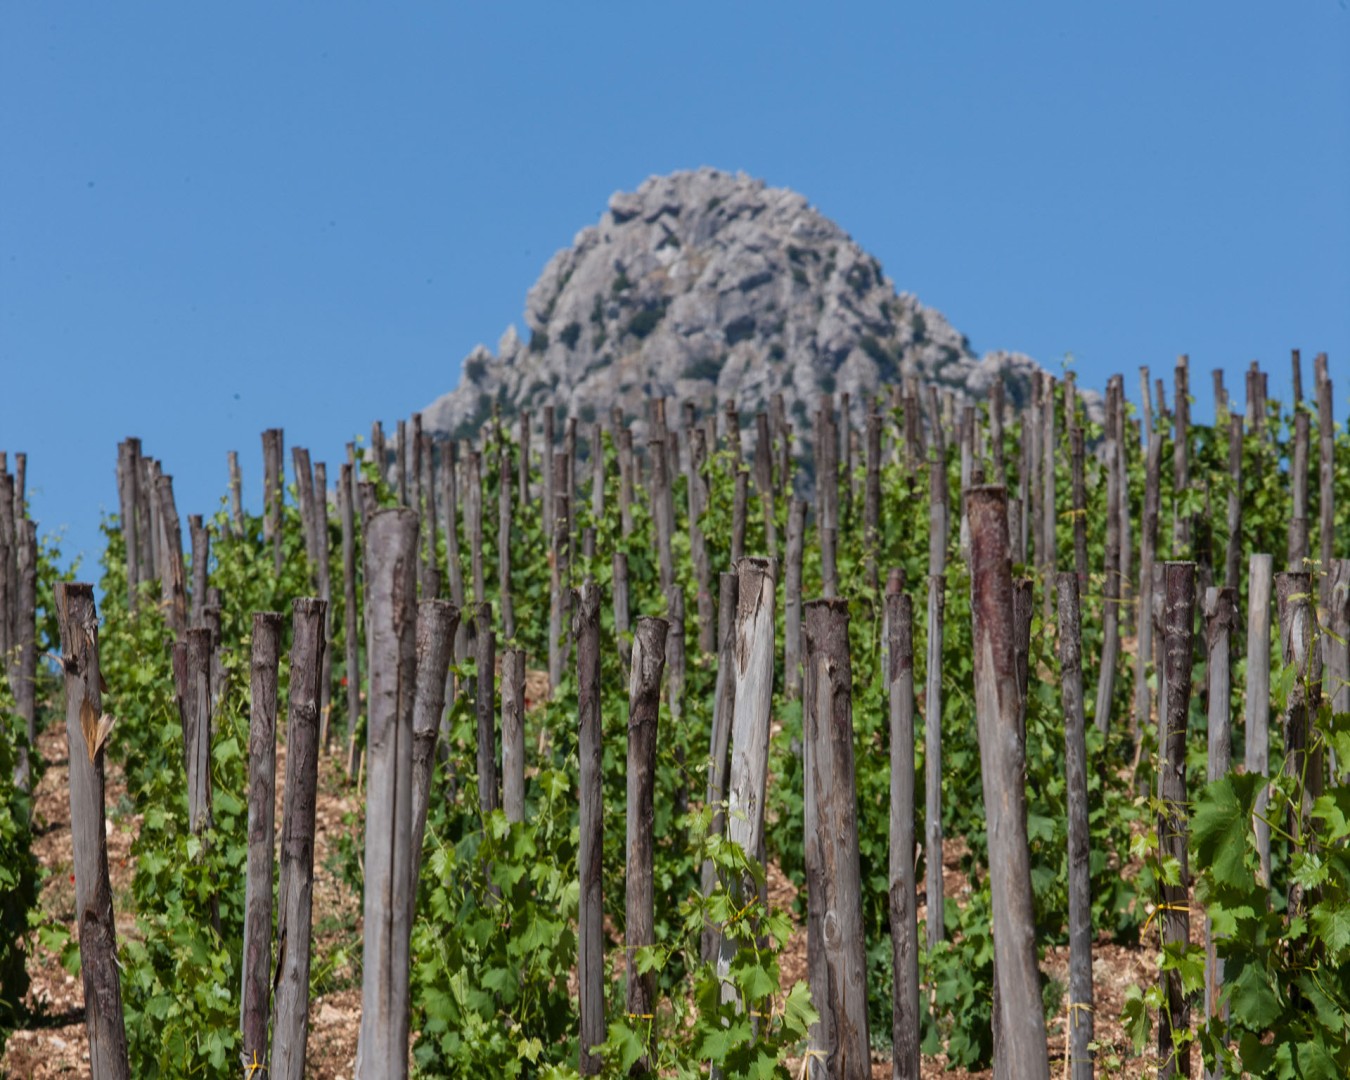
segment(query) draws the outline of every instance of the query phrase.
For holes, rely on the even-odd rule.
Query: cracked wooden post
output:
[[[1002,995],[1001,1029],[1008,1075],[1027,1080],[1048,1080],[1049,1073],[1035,944],[1034,912],[1030,878],[1024,782],[1024,750],[1019,730],[1020,697],[1014,659],[1013,598],[1005,490],[998,486],[977,486],[966,494],[966,508],[970,521],[975,701],[988,832],[994,942]]]
[[[1231,587],[1210,587],[1206,591],[1203,603],[1207,656],[1208,740],[1207,782],[1212,783],[1226,775],[1231,767],[1231,682],[1230,677],[1231,633],[1236,624],[1237,590]],[[1224,961],[1217,954],[1211,919],[1205,916],[1205,975],[1204,1012],[1206,1017],[1226,1016],[1227,1008],[1219,1009],[1219,996],[1224,980]],[[1206,1070],[1206,1077],[1219,1075]]]
[[[813,1076],[857,1080],[871,1077],[867,1003],[866,954],[862,919],[852,715],[852,676],[848,637],[849,605],[845,598],[813,600],[805,606],[805,634],[807,654],[804,729],[805,838],[808,893],[808,938],[815,938],[815,963],[808,959],[813,1001],[821,1017],[811,1034]],[[747,606],[743,587],[741,609]]]
[[[653,831],[656,746],[661,683],[667,644],[667,623],[665,619],[644,617],[637,619],[630,676],[628,710],[625,905],[625,1003],[631,1026],[644,1035],[645,1054],[633,1065],[638,1075],[649,1071],[654,1052],[656,981],[655,970],[638,971],[638,951],[655,944],[653,885]]]
[[[268,1028],[271,981],[271,946],[274,874],[277,687],[282,617],[278,612],[255,612],[252,619],[248,812],[248,837],[241,1002],[242,1060],[246,1071],[255,1061],[265,1066],[269,1058]]]
[[[201,515],[188,515],[192,563],[191,568],[192,582],[189,611],[189,626],[196,626],[200,625],[206,600],[210,546],[210,534],[203,522]]]
[[[1187,806],[1186,749],[1190,701],[1195,607],[1195,564],[1191,562],[1168,562],[1164,565],[1162,638],[1165,672],[1160,738],[1159,791],[1162,806],[1157,821],[1160,859],[1175,859],[1181,871],[1176,884],[1161,884],[1162,901],[1158,912],[1162,945],[1185,945],[1189,939],[1188,811]],[[1189,1031],[1191,1002],[1183,987],[1179,970],[1164,971],[1160,978],[1164,999],[1158,1022],[1159,1077],[1190,1076],[1190,1042],[1178,1047],[1172,1033]]]
[[[1093,1080],[1093,1057],[1090,1045],[1093,1040],[1092,919],[1090,887],[1090,842],[1082,669],[1081,622],[1078,581],[1074,573],[1060,573],[1057,577],[1061,696],[1065,719],[1065,755],[1068,831],[1067,843],[1070,959],[1068,995],[1070,1080]]]
[[[1269,554],[1254,554],[1250,557],[1248,574],[1247,653],[1244,723],[1245,767],[1247,772],[1268,776],[1271,655],[1271,613],[1273,556]],[[1254,811],[1254,829],[1263,882],[1269,885],[1271,880],[1270,831],[1264,818],[1269,799],[1269,793],[1264,789],[1258,794]]]
[[[579,773],[579,847],[578,862],[580,882],[578,924],[579,1072],[583,1075],[599,1075],[603,1061],[592,1050],[605,1041],[604,994],[605,990],[602,880],[603,838],[603,754],[600,692],[599,591],[594,582],[588,581],[577,595],[573,620],[578,677]]]
[[[412,817],[413,723],[417,660],[416,632],[418,516],[410,507],[379,510],[370,516],[365,554],[365,571],[370,683],[368,707],[362,1005],[356,1075],[406,1078],[408,1057],[410,908],[406,893],[412,886]]]
[[[889,907],[893,968],[893,1080],[920,1080],[919,953],[916,903],[914,803],[915,783],[912,601],[908,595],[888,591],[885,599],[888,640],[887,681],[890,729],[890,760]]]
[[[111,718],[102,712],[97,618],[92,585],[56,583],[56,601],[64,671],[71,830],[75,878],[75,908],[80,950],[82,983],[91,1074],[94,1080],[127,1080],[130,1074],[118,969],[115,925],[107,853],[104,795],[104,748],[112,726]]]
[[[412,710],[411,782],[412,786],[412,832],[410,845],[412,864],[408,893],[409,927],[414,922],[424,836],[441,718],[445,705],[447,673],[460,614],[451,602],[435,599],[423,599],[417,605],[415,652],[416,656],[415,689]]]
[[[508,648],[502,654],[501,721],[502,729],[502,773],[503,809],[508,822],[520,822],[524,821],[525,793],[525,737],[524,733],[526,670],[524,649]]]
[[[726,836],[754,860],[761,857],[775,658],[775,611],[776,568],[772,559],[744,558],[736,566],[737,579],[730,672],[734,697],[730,718],[731,746],[727,785]],[[724,931],[720,935],[717,969],[726,1001],[729,988],[726,979],[739,943]],[[755,888],[750,881],[731,881],[728,886],[739,904]]]

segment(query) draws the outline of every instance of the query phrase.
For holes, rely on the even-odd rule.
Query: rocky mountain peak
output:
[[[743,416],[768,408],[773,394],[782,392],[789,415],[804,426],[824,395],[848,392],[859,414],[881,387],[911,377],[952,389],[960,400],[980,397],[1000,378],[1011,403],[1026,401],[1037,364],[1023,355],[998,352],[979,357],[941,314],[896,289],[878,262],[799,194],[744,175],[704,168],[648,178],[636,191],[614,193],[598,223],[580,230],[572,246],[554,255],[526,297],[525,339],[509,327],[494,354],[480,344],[464,361],[460,386],[422,411],[427,429],[455,435],[474,432],[498,402],[506,415],[552,403],[565,415],[589,421],[617,405],[631,418],[643,417],[647,399],[661,395],[708,410],[733,397]]]

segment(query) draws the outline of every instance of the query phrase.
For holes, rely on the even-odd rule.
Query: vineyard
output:
[[[823,1076],[1350,1076],[1350,433],[1336,429],[1326,356],[1305,400],[1297,352],[1291,402],[1273,401],[1255,364],[1231,401],[1216,371],[1214,422],[1193,420],[1187,359],[1129,401],[1120,376],[1100,396],[1045,374],[1021,401],[999,386],[976,407],[909,380],[871,402],[829,397],[800,425],[780,406],[752,417],[653,398],[644,417],[495,416],[470,440],[433,437],[417,417],[348,444],[336,469],[264,432],[261,515],[249,512],[236,455],[218,509],[180,521],[168,462],[131,437],[105,458],[119,494],[96,581],[76,581],[27,513],[25,454],[0,467],[0,924],[0,1071],[12,1076],[176,1077]]]

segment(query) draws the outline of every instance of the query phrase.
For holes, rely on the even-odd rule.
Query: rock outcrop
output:
[[[799,194],[737,174],[707,168],[650,178],[635,191],[615,193],[599,223],[579,232],[572,247],[555,254],[526,298],[527,339],[509,327],[494,353],[480,345],[464,360],[460,386],[422,411],[427,430],[458,436],[475,432],[497,402],[506,416],[553,402],[560,414],[590,421],[618,404],[631,419],[644,416],[646,399],[661,395],[708,410],[733,397],[744,417],[766,408],[778,391],[797,426],[807,425],[823,394],[849,392],[858,417],[880,388],[909,376],[950,388],[962,399],[983,397],[995,380],[1002,380],[1010,404],[1025,402],[1038,365],[1025,355],[995,351],[980,358],[941,314],[894,288],[878,262]]]

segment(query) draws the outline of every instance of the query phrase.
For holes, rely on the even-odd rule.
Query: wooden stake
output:
[[[889,704],[891,773],[890,790],[889,879],[888,895],[893,967],[893,1080],[917,1080],[920,1076],[920,1034],[918,944],[916,898],[914,806],[915,784],[912,604],[910,596],[888,591],[886,598],[889,661],[887,682]]]

